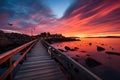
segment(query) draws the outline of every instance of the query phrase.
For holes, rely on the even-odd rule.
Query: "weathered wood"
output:
[[[48,49],[48,51],[52,58],[57,60],[66,70],[71,76],[74,80],[103,80],[101,78],[86,68],[82,65],[78,63],[70,57],[65,54],[59,50],[58,50],[52,46],[44,40],[42,40],[42,44]]]
[[[17,66],[20,61],[23,60],[23,59],[33,46],[37,40],[34,40],[21,46],[17,48],[5,53],[2,55],[0,55],[0,64],[5,63],[3,62],[8,62],[9,66],[8,64],[8,69],[0,76],[0,80],[4,80],[8,78],[10,80],[12,80],[12,72],[16,66]],[[12,65],[12,57],[19,52],[25,48],[28,47],[29,45],[29,48],[25,51],[21,57],[16,60],[18,61],[15,61]]]
[[[1,64],[6,61],[11,57],[19,52],[31,44],[37,40],[34,40],[21,46],[12,50],[7,52],[2,55],[0,55],[0,64]]]
[[[17,74],[14,79],[17,80],[65,80],[65,76],[64,75],[60,69],[59,64],[57,63],[53,60],[51,58],[47,51],[43,46],[41,43],[42,42],[38,42],[35,46],[31,51],[27,57],[27,59],[23,64]]]

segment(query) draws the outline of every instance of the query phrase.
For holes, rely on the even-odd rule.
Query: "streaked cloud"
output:
[[[3,0],[0,4],[0,16],[1,14],[0,19],[1,17],[0,24],[0,28],[5,29],[16,30],[25,33],[30,34],[31,29],[34,29],[35,26],[35,30],[34,34],[38,34],[45,31],[45,32],[58,33],[62,33],[63,35],[70,36],[90,36],[111,35],[115,35],[120,36],[120,4],[120,0],[75,0],[73,4],[67,9],[64,15],[61,19],[57,19],[54,14],[52,10],[46,5],[43,5],[41,1],[42,0],[25,0],[27,1],[21,0],[20,4],[18,1],[18,0]],[[9,26],[5,24],[9,23],[9,22],[14,24],[14,26]],[[63,5],[65,5],[64,3]]]

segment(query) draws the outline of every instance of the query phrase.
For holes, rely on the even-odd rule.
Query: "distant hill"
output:
[[[4,52],[12,49],[21,45],[30,41],[34,39],[34,38],[24,34],[14,33],[6,33],[1,30],[0,31],[0,54]]]
[[[106,38],[120,38],[120,36],[106,36]]]
[[[120,36],[101,36],[99,37],[85,37],[88,38],[120,38]]]

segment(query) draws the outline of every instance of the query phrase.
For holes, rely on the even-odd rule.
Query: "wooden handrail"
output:
[[[31,44],[37,40],[33,40],[33,41],[27,43],[19,47],[7,52],[2,54],[1,56],[0,54],[0,64],[4,62],[10,58],[12,56],[16,54],[22,50],[26,47],[30,45]]]
[[[102,79],[92,72],[80,64],[73,60],[73,59],[62,52],[58,50],[52,46],[47,42],[43,40],[42,42],[45,47],[47,48],[49,53],[50,53],[51,57],[55,59],[66,69],[68,73],[70,73],[71,76],[76,80],[102,80]]]
[[[17,65],[18,65],[21,60],[23,60],[26,55],[31,49],[35,44],[37,41],[38,40],[34,40],[32,41],[31,41],[19,47],[5,53],[1,55],[0,56],[0,64],[1,64],[8,61],[9,63],[9,67],[7,71],[3,73],[0,77],[0,80],[5,80],[9,75],[9,80],[12,80],[12,72]],[[19,52],[26,48],[27,48],[28,46],[28,49],[15,61],[12,65],[12,57],[18,53]]]

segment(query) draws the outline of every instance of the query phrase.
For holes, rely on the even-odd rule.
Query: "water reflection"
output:
[[[95,73],[99,75],[105,79],[109,80],[113,80],[113,78],[111,77],[113,77],[119,80],[120,79],[119,75],[120,77],[120,62],[119,64],[120,56],[120,42],[119,44],[120,38],[81,38],[81,41],[67,42],[55,43],[52,45],[59,49],[66,54],[72,58],[79,63],[83,65]],[[65,47],[67,46],[68,47],[67,49]],[[71,49],[67,50],[69,48]],[[107,76],[110,75],[112,76]],[[76,47],[76,51],[75,49]],[[111,75],[112,74],[114,75]]]

